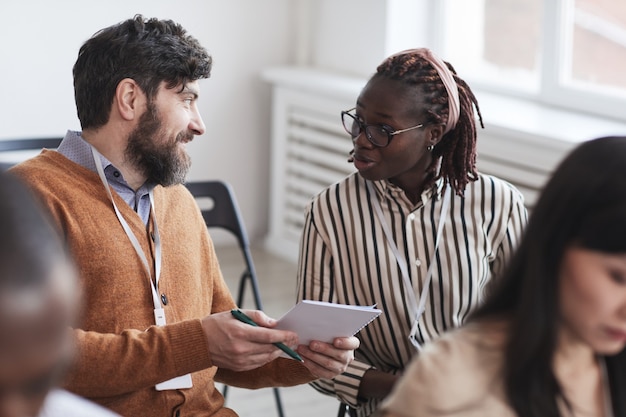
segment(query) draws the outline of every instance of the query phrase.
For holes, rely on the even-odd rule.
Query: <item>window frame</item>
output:
[[[622,97],[615,95],[604,94],[600,88],[594,91],[572,83],[568,83],[565,75],[569,61],[573,19],[574,0],[542,0],[541,46],[538,71],[539,83],[535,90],[520,90],[500,84],[490,83],[483,79],[473,78],[471,74],[464,76],[470,84],[482,90],[513,97],[531,100],[543,104],[573,111],[596,115],[621,121],[626,121],[626,94]],[[447,17],[449,13],[454,13],[449,0],[430,0],[434,18],[439,23],[431,26],[433,43],[442,56],[446,57],[446,35],[449,23]]]

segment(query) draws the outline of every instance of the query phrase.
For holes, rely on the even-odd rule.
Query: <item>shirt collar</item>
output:
[[[68,130],[63,140],[56,150],[70,160],[92,171],[97,173],[97,169],[93,157],[91,150],[91,145],[82,137],[81,132]],[[122,174],[106,157],[100,155],[101,162],[106,176],[109,183],[116,183],[122,186],[130,188]],[[146,182],[136,191],[142,194],[146,194],[155,187],[156,183]]]
[[[373,181],[376,191],[386,197],[397,201],[399,200],[403,201],[412,206],[414,206],[407,197],[404,191],[398,186],[387,180]],[[442,195],[444,184],[443,178],[439,178],[432,187],[423,191],[421,195],[421,205],[424,205],[433,198],[440,199]]]

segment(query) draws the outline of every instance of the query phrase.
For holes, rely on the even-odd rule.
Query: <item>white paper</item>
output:
[[[377,309],[373,306],[355,306],[308,300],[302,300],[278,320],[277,329],[295,331],[298,335],[300,344],[308,345],[313,340],[331,343],[336,337],[351,337],[381,314],[381,310]]]
[[[167,390],[186,389],[193,387],[192,381],[191,374],[186,374],[160,383],[155,386],[156,390],[161,391]]]

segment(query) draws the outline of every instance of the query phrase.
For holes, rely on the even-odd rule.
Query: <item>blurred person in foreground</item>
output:
[[[0,174],[0,417],[112,417],[118,415],[59,388],[63,376],[73,357],[73,349],[70,328],[75,322],[79,307],[79,289],[75,269],[53,228],[23,184],[7,174]]]
[[[626,137],[606,137],[589,141],[578,146],[562,161],[541,193],[519,248],[493,292],[462,328],[449,333],[427,347],[409,367],[383,407],[386,417],[474,416],[487,417],[585,416],[616,417],[626,415],[626,244]]]
[[[358,171],[323,191],[315,197],[307,209],[300,250],[297,298],[361,305],[375,305],[384,311],[381,316],[358,334],[361,344],[348,370],[336,378],[314,381],[313,387],[351,406],[351,414],[365,417],[375,411],[419,349],[447,331],[459,326],[480,303],[492,279],[506,264],[522,232],[527,216],[522,194],[511,184],[494,176],[479,173],[475,167],[477,135],[475,110],[482,122],[476,99],[471,89],[452,67],[426,48],[402,51],[385,59],[360,93],[354,108],[341,112],[343,125],[352,138],[353,144],[350,160]]]
[[[246,311],[260,327],[251,326],[235,319],[229,311],[236,306],[221,273],[216,254],[198,205],[183,183],[191,163],[185,145],[206,131],[198,107],[200,80],[209,77],[213,58],[181,25],[170,20],[146,19],[140,15],[99,31],[82,45],[73,69],[76,105],[82,132],[68,131],[57,151],[45,151],[10,170],[25,180],[48,210],[77,264],[84,291],[86,309],[74,331],[78,356],[65,381],[66,389],[95,401],[127,417],[236,416],[236,412],[226,406],[215,381],[246,388],[297,385],[344,372],[359,341],[353,337],[335,339],[332,344],[313,341],[308,346],[298,345],[297,333],[272,329],[277,322],[259,311]],[[282,358],[277,341],[297,349],[305,362]]]

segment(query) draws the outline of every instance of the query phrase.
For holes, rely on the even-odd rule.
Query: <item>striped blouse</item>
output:
[[[348,371],[332,380],[318,380],[311,384],[319,391],[336,397],[356,408],[359,416],[368,416],[378,408],[379,400],[358,403],[357,396],[362,375],[371,368],[394,374],[402,371],[417,351],[409,337],[416,313],[406,294],[411,290],[419,301],[431,258],[435,261],[427,294],[424,313],[418,321],[415,337],[420,344],[426,343],[447,330],[461,325],[473,309],[480,303],[490,279],[502,269],[520,238],[527,216],[522,194],[512,185],[498,178],[480,174],[478,180],[468,184],[463,197],[459,197],[448,187],[451,198],[445,215],[440,243],[434,251],[442,208],[443,181],[423,193],[417,205],[410,202],[400,188],[385,180],[373,182],[372,189],[357,172],[329,187],[316,196],[307,208],[300,248],[297,299],[309,299],[356,305],[375,305],[383,311],[381,315],[358,334],[361,344]],[[411,288],[406,284],[394,252],[389,244],[374,204],[373,198],[378,199],[388,229],[401,256],[406,261]]]

